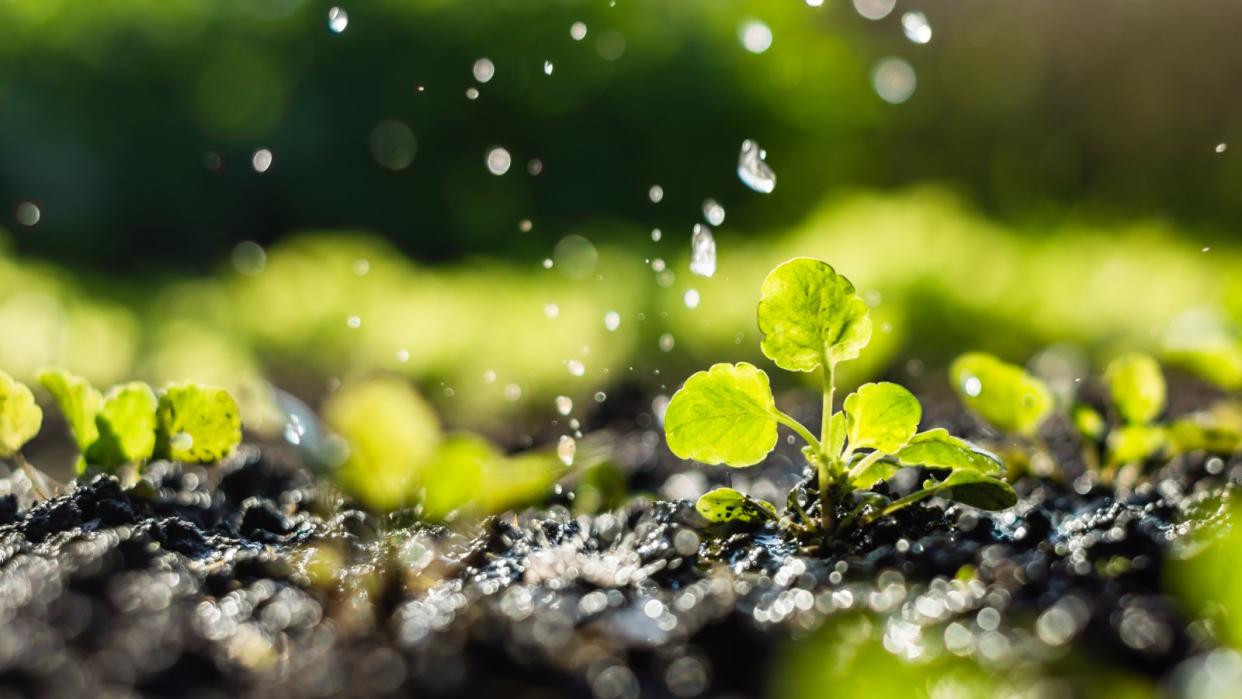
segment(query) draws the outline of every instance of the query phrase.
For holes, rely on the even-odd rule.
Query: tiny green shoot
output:
[[[0,459],[15,461],[23,469],[39,497],[46,498],[48,493],[42,491],[42,478],[37,476],[22,454],[21,449],[38,434],[42,424],[43,415],[29,388],[5,373],[0,372]]]
[[[851,283],[825,262],[798,257],[776,267],[763,282],[757,316],[763,354],[781,368],[795,372],[821,372],[823,415],[818,436],[797,420],[776,407],[767,373],[750,363],[717,364],[688,378],[670,401],[663,421],[669,448],[678,457],[712,465],[744,467],[761,462],[776,446],[779,425],[788,428],[806,444],[803,450],[817,482],[819,518],[812,517],[793,494],[787,499],[786,515],[792,526],[807,533],[831,534],[893,514],[901,508],[934,495],[988,509],[1004,509],[1016,503],[1014,490],[999,477],[1003,469],[997,458],[940,428],[918,432],[923,410],[914,395],[896,383],[866,383],[844,399],[841,410],[834,410],[837,365],[857,357],[870,340],[872,328],[868,308]],[[784,522],[775,506],[730,488],[719,488],[700,497],[695,509],[709,521],[720,523]],[[922,489],[894,501],[867,491],[907,466],[922,466],[939,475],[926,479]]]

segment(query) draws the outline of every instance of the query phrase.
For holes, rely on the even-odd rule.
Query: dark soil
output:
[[[1161,587],[1165,563],[1191,531],[1221,516],[1221,497],[1242,474],[1242,459],[1181,458],[1124,498],[1091,483],[1027,479],[1017,485],[1023,501],[1010,513],[990,514],[959,506],[913,508],[861,535],[807,556],[776,530],[709,531],[687,500],[635,499],[621,509],[596,515],[573,515],[571,499],[461,531],[364,514],[316,482],[281,450],[248,448],[214,470],[153,463],[139,486],[126,493],[112,478],[99,478],[65,496],[24,509],[14,495],[0,500],[0,687],[20,696],[290,696],[633,697],[754,696],[764,694],[778,641],[805,635],[840,613],[862,610],[927,631],[957,652],[1000,663],[1016,657],[1053,659],[1089,647],[1093,657],[1158,681],[1207,643]],[[660,443],[641,430],[620,441],[620,460],[654,491],[668,486]],[[789,453],[776,456],[750,485],[789,488],[800,476]]]

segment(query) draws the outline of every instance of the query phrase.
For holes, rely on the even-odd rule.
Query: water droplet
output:
[[[374,160],[381,166],[394,171],[403,170],[411,164],[417,151],[417,144],[413,131],[405,123],[390,119],[379,122],[371,131],[368,142],[369,150]]]
[[[604,402],[607,398],[606,394],[602,391],[598,391],[593,395],[595,402],[600,403]]]
[[[747,19],[739,26],[738,37],[743,47],[748,51],[755,54],[761,54],[770,48],[773,40],[771,29],[764,23],[757,19]]]
[[[665,271],[666,267],[665,261],[661,258],[656,258],[651,261],[651,266],[652,270],[658,273]]]
[[[626,41],[624,35],[617,31],[612,29],[608,29],[601,33],[596,42],[596,51],[599,56],[607,61],[614,61],[620,58],[624,53],[626,49]]]
[[[271,166],[273,162],[273,154],[269,149],[263,148],[255,151],[252,156],[252,166],[255,171],[259,173],[265,173]]]
[[[684,292],[683,300],[688,309],[693,309],[697,308],[700,302],[700,295],[698,291],[692,288]]]
[[[557,454],[559,459],[567,466],[572,466],[576,452],[576,442],[573,437],[566,435],[562,435],[559,440],[557,447]]]
[[[896,0],[853,0],[853,6],[858,13],[865,18],[872,20],[879,20],[889,15],[895,7]]]
[[[654,242],[659,242],[662,237],[662,231],[658,228],[654,228],[651,233],[651,240]]]
[[[192,448],[194,444],[194,440],[193,435],[187,432],[181,431],[171,437],[170,442],[171,448],[181,451],[188,450]]]
[[[486,83],[492,79],[495,73],[495,67],[492,61],[487,58],[480,58],[472,65],[472,73],[474,78],[480,83]]]
[[[545,75],[550,76],[552,75],[554,68],[554,64],[550,61],[545,61],[543,67],[543,71]]]
[[[592,242],[580,235],[572,234],[560,240],[554,248],[553,255],[556,265],[564,275],[572,279],[584,279],[590,276],[595,270],[598,263],[598,252]]]
[[[972,375],[964,378],[963,381],[963,390],[968,396],[975,397],[981,393],[982,387],[981,380],[977,377]]]
[[[928,44],[932,37],[932,29],[924,13],[917,11],[910,11],[904,13],[901,18],[901,22],[906,38],[912,42],[918,44]]]
[[[489,150],[486,156],[486,164],[489,171],[494,175],[500,176],[508,172],[512,161],[510,153],[505,148],[497,146]]]
[[[362,320],[359,316],[355,315],[350,315],[346,320],[346,324],[349,328],[354,329],[361,328]]]
[[[510,383],[505,386],[503,390],[503,395],[506,400],[513,402],[519,401],[523,393],[521,385],[514,383]]]
[[[494,370],[485,370],[482,377],[485,383],[490,384],[495,382],[497,378],[497,374]]]
[[[766,154],[755,141],[748,139],[743,141],[739,154],[737,172],[739,178],[748,188],[761,193],[771,193],[774,189],[776,181],[776,175],[770,166],[765,162]]]
[[[396,358],[399,363],[407,363],[410,358],[410,353],[407,349],[401,348],[396,353]]]
[[[341,8],[333,6],[328,12],[328,25],[331,32],[338,34],[342,33],[348,27],[349,19],[347,12]]]
[[[532,176],[537,176],[543,171],[543,164],[541,160],[537,158],[533,158],[528,161],[527,168],[528,173]]]
[[[661,202],[664,196],[664,190],[659,184],[650,186],[648,193],[649,200],[653,203],[657,203]]]
[[[474,87],[468,87],[465,92],[467,99],[472,100],[476,100],[479,96],[479,91]]]
[[[547,318],[554,319],[558,317],[560,310],[558,305],[554,303],[547,303],[544,308],[544,313]]]
[[[725,218],[725,209],[716,200],[709,198],[702,203],[702,211],[705,219],[711,226],[720,226],[723,222]]]
[[[1217,154],[1224,153],[1228,147],[1227,143],[1221,142],[1215,146],[1215,151]]]
[[[519,231],[523,233],[527,233],[531,231],[533,227],[533,222],[529,219],[523,219],[519,222],[518,227]]]
[[[618,329],[621,322],[621,318],[618,312],[614,311],[608,311],[604,317],[604,322],[605,328],[609,331],[614,331]]]
[[[917,84],[916,74],[910,64],[901,58],[890,57],[881,60],[877,63],[872,75],[873,87],[880,98],[891,104],[901,104],[908,100],[914,92]]]
[[[1206,253],[1210,251],[1211,250],[1210,246],[1203,246],[1201,250],[1202,253]]]
[[[577,377],[582,377],[585,373],[585,366],[580,360],[574,359],[566,361],[566,366],[570,374]]]
[[[572,412],[573,406],[573,402],[571,398],[567,396],[561,395],[556,397],[555,402],[556,408],[558,413],[563,416],[567,416]]]
[[[806,0],[806,4],[811,7],[819,7],[823,5],[823,0]]]
[[[233,249],[230,255],[231,262],[236,270],[243,275],[252,276],[259,274],[264,270],[266,263],[266,252],[261,246],[252,241],[244,241],[237,244]]]
[[[543,269],[551,269],[554,265],[554,261],[550,258],[545,258],[542,263]]]
[[[352,269],[353,273],[357,276],[366,276],[370,270],[370,264],[368,260],[359,258],[353,262]]]
[[[698,276],[709,277],[713,276],[716,270],[716,244],[711,229],[707,226],[700,224],[695,224],[693,230],[690,263],[690,271]]]

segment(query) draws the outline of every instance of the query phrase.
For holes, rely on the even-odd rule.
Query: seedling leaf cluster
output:
[[[717,364],[688,378],[671,400],[665,415],[666,440],[674,455],[708,464],[743,468],[761,462],[776,446],[779,424],[788,428],[805,442],[803,452],[815,473],[819,516],[814,518],[792,493],[783,519],[774,505],[725,487],[703,494],[696,506],[699,513],[712,522],[786,521],[803,532],[829,534],[870,522],[934,495],[988,509],[1004,509],[1016,503],[1015,491],[1001,479],[1002,466],[996,457],[940,428],[918,432],[923,410],[912,392],[892,382],[866,383],[844,399],[841,410],[834,410],[836,366],[859,356],[871,338],[872,326],[867,305],[844,276],[822,261],[798,257],[775,268],[764,281],[757,313],[762,352],[781,369],[796,372],[821,372],[824,413],[818,435],[776,406],[767,373],[750,363]],[[918,490],[895,500],[869,490],[906,467],[924,467],[934,474]]]

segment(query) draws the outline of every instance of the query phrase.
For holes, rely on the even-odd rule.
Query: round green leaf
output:
[[[191,463],[214,463],[228,456],[241,441],[241,423],[238,406],[230,394],[223,389],[190,383],[170,385],[159,398],[157,448],[161,455],[174,460]]]
[[[949,499],[984,510],[995,511],[1004,510],[1016,504],[1018,499],[1016,494],[1010,485],[999,479],[968,469],[953,471],[936,489],[943,489],[939,494]]]
[[[994,426],[1002,430],[1032,436],[1053,408],[1053,398],[1050,390],[1042,381],[1026,373],[1021,367],[1004,362],[994,356],[983,353],[974,352],[961,355],[949,368],[953,387],[965,404]]]
[[[851,448],[871,448],[887,453],[893,453],[902,448],[913,436],[917,430],[922,414],[921,406],[913,394],[898,384],[887,382],[865,384],[845,399],[843,407],[847,418],[847,430]]]
[[[112,388],[105,398],[96,419],[98,438],[87,450],[84,455],[88,463],[108,469],[115,469],[122,465],[144,462],[152,456],[156,442],[158,398],[146,383],[134,382]]]
[[[872,328],[866,303],[855,293],[853,285],[824,262],[809,258],[796,258],[782,264],[770,272],[763,283],[758,311],[758,323],[763,336],[761,347],[764,354],[782,368],[791,371],[813,371],[826,361],[832,364],[855,358],[870,339]]]
[[[766,501],[750,497],[732,488],[718,488],[700,496],[696,504],[697,512],[710,522],[721,523],[733,522],[744,523],[754,523],[778,517],[775,506]]]
[[[1003,472],[1002,464],[996,456],[967,441],[951,435],[942,427],[915,434],[905,447],[894,454],[903,466],[922,466],[930,468],[955,469],[968,469],[987,474]]]
[[[777,426],[774,403],[767,373],[744,361],[735,365],[721,363],[691,376],[672,398],[665,414],[666,439],[672,452],[680,458],[694,460],[711,465],[722,464],[737,467],[749,466],[759,462],[776,446]]]
[[[0,372],[0,458],[11,457],[39,432],[42,422],[42,411],[35,401],[30,389],[7,374]]]
[[[1151,356],[1141,353],[1130,353],[1121,356],[1111,362],[1106,370],[1105,377],[1109,387],[1112,401],[1118,412],[1127,423],[1150,423],[1163,409],[1166,398],[1166,383],[1159,363]]]
[[[96,419],[103,404],[103,396],[86,379],[61,369],[45,369],[39,373],[38,380],[52,396],[69,426],[79,452],[84,453],[99,437]]]
[[[1109,463],[1116,465],[1141,462],[1154,455],[1166,445],[1166,433],[1162,427],[1142,424],[1130,424],[1119,427],[1108,434]]]

